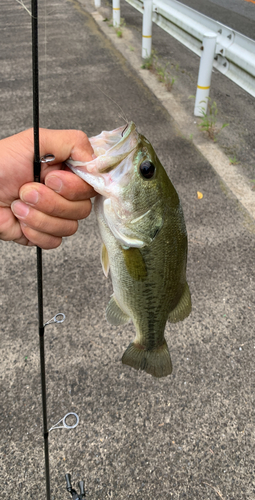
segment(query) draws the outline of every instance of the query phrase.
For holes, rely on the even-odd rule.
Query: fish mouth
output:
[[[132,161],[139,142],[139,134],[134,123],[132,122],[111,131],[104,131],[100,134],[89,139],[94,151],[94,158],[88,162],[75,161],[71,159],[66,161],[67,166],[76,174],[92,185],[97,192],[103,196],[107,196],[114,191],[116,192],[129,182],[132,171]]]
[[[115,169],[121,162],[127,158],[127,156],[133,152],[137,145],[137,133],[135,124],[132,122],[110,132],[102,132],[99,136],[93,137],[90,140],[92,146],[94,150],[94,154],[98,159],[98,172],[102,174],[104,173],[108,173]]]
[[[94,150],[96,156],[100,156],[115,149],[120,149],[133,132],[137,129],[133,121],[125,125],[111,131],[102,131],[99,135],[91,137],[89,140]]]

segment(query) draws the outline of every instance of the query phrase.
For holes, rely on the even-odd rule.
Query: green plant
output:
[[[237,159],[235,153],[233,158],[231,158],[229,157],[230,164],[239,164],[240,163]]]
[[[154,66],[155,66],[155,62],[157,59],[157,58],[156,54],[154,50],[152,50],[151,55],[147,58],[145,58],[143,63],[141,67],[143,68],[141,69],[153,70]]]
[[[157,68],[156,66],[156,72],[158,80],[159,81],[163,83],[165,82],[165,69],[162,67],[158,66]]]
[[[117,37],[121,38],[123,35],[123,29],[126,25],[124,18],[121,18],[120,21],[120,25],[118,26],[114,26],[112,18],[111,20],[108,24],[109,27],[113,27],[116,33]]]
[[[155,51],[152,51],[151,56],[144,60],[144,62],[142,66],[142,69],[146,69],[154,73],[157,78],[159,82],[163,83],[168,91],[171,91],[173,85],[175,81],[175,77],[174,79],[170,74],[168,67],[169,66],[169,62],[165,64],[163,64],[160,62],[158,57]]]
[[[200,123],[199,122],[199,126],[202,130],[206,131],[210,138],[215,141],[217,140],[216,137],[220,132],[221,130],[229,125],[228,123],[224,123],[220,128],[216,125],[218,110],[216,102],[214,100],[211,104],[211,99],[212,98],[208,97],[208,110],[207,114],[205,111],[205,107],[201,106],[200,105],[200,109],[202,114],[202,119]],[[206,105],[206,101],[201,101],[201,103],[205,103]]]
[[[120,25],[117,27],[115,27],[115,32],[116,30],[117,37],[121,38],[123,35],[123,29],[126,25],[124,18],[121,18],[120,21]]]
[[[152,63],[151,58],[146,58],[148,59],[145,59],[141,67],[143,69],[145,69],[150,70],[152,66]]]
[[[170,76],[167,76],[165,83],[165,85],[166,89],[170,92],[175,82],[175,78],[171,78]]]

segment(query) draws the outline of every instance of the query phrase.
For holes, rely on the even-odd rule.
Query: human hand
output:
[[[70,157],[75,160],[88,161],[92,159],[93,150],[86,135],[82,131],[72,130],[56,130],[40,129],[40,155],[51,154],[55,155],[55,160],[49,163],[41,164],[41,183],[33,183],[33,167],[34,149],[33,128],[0,141],[0,239],[7,241],[12,240],[19,244],[31,246],[36,245],[44,249],[57,248],[61,243],[62,237],[74,234],[78,227],[78,221],[88,216],[91,210],[91,203],[90,198],[96,194],[93,188],[80,178],[67,170],[63,170],[65,160]]]

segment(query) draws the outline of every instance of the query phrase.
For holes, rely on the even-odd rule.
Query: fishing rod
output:
[[[47,409],[46,388],[45,365],[44,333],[43,310],[43,290],[42,267],[42,249],[37,246],[37,282],[38,304],[38,313],[40,348],[41,387],[42,393],[43,428],[44,442],[45,470],[47,500],[50,500],[50,482],[49,459],[48,437],[47,420]],[[38,56],[38,9],[37,0],[31,0],[32,36],[32,59],[33,81],[33,121],[34,143],[34,182],[40,182],[41,164],[39,145],[39,79]]]
[[[42,399],[43,425],[45,465],[46,492],[47,500],[51,500],[50,483],[49,452],[49,432],[54,429],[64,428],[71,429],[77,426],[79,421],[78,415],[73,412],[69,413],[49,430],[47,424],[47,403],[46,382],[45,359],[44,334],[46,326],[52,323],[62,323],[66,316],[62,313],[56,314],[51,320],[44,324],[43,315],[43,284],[42,261],[42,249],[37,246],[37,284],[38,306],[38,317],[39,335],[40,357],[41,383]],[[39,81],[38,36],[38,5],[37,0],[31,0],[32,46],[33,102],[33,123],[34,145],[34,161],[33,165],[34,177],[34,182],[41,182],[40,176],[41,174],[41,163],[49,163],[55,159],[54,155],[47,153],[44,157],[40,157],[39,136]],[[84,482],[80,480],[79,484],[80,494],[78,494],[71,484],[71,474],[65,474],[66,484],[66,489],[72,496],[72,500],[81,500],[85,497]],[[71,425],[67,425],[66,418],[70,415],[75,416],[76,420],[75,424]],[[61,421],[63,425],[58,425]]]

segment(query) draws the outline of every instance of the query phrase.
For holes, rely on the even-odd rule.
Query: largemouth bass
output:
[[[72,171],[94,187],[98,194],[95,199],[95,211],[102,240],[101,261],[105,277],[110,270],[114,292],[106,309],[107,320],[114,325],[123,325],[132,319],[136,330],[136,337],[123,354],[122,362],[138,370],[143,370],[156,377],[167,376],[173,371],[169,352],[164,333],[167,320],[175,323],[187,317],[191,311],[191,299],[188,285],[186,281],[187,236],[183,213],[177,193],[148,140],[137,132],[136,125],[132,122],[125,126],[112,131],[104,131],[90,140],[96,158],[86,164],[68,159],[67,164]]]

